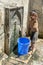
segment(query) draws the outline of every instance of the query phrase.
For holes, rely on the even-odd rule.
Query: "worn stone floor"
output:
[[[3,54],[3,58],[1,54],[0,56],[0,65],[43,65],[43,39],[38,39],[38,40],[35,46],[37,49],[30,60],[27,64],[20,62],[19,62],[14,59],[13,61],[10,57],[14,56],[13,55],[12,53],[8,58],[8,56]],[[5,59],[6,58],[8,59]]]

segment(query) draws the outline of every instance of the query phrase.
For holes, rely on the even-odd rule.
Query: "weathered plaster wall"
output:
[[[29,0],[24,0],[26,1],[22,0],[3,0],[5,1],[1,0],[0,0],[3,4],[4,6],[7,5],[7,6],[10,5],[10,6],[15,5],[17,7],[23,6],[24,7],[24,11],[23,24],[23,35],[25,35],[26,28],[27,18],[29,6],[28,7],[29,3]]]
[[[4,49],[4,19],[5,15],[4,12],[5,14],[4,7],[12,6],[17,7],[23,6],[24,7],[24,11],[23,20],[23,30],[22,35],[25,36],[26,26],[27,21],[28,11],[29,5],[28,7],[29,3],[29,0],[24,0],[26,1],[22,0],[0,0],[0,11],[1,9],[0,15],[0,19],[1,21],[0,22],[2,23],[2,27],[0,23],[0,26],[1,27],[0,34],[1,34],[1,29],[3,32],[3,37],[1,36],[0,37],[2,37],[1,41],[0,39],[0,48]],[[2,15],[1,13],[2,11]],[[2,17],[2,18],[1,19],[1,17]]]

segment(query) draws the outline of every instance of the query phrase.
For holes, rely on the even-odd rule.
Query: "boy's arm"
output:
[[[27,24],[27,28],[26,35],[28,36],[30,33],[30,20]]]

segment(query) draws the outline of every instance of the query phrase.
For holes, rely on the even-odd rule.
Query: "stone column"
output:
[[[4,52],[4,9],[1,5],[0,8],[0,49],[3,49]]]
[[[27,34],[25,33],[27,29],[27,21],[28,17],[29,5],[29,0],[24,0],[26,1],[23,0],[24,9],[24,13],[23,24],[23,36],[24,36]]]

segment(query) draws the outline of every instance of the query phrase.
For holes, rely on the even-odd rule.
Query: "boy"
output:
[[[36,11],[33,10],[30,14],[30,19],[29,23],[28,28],[30,34],[31,44],[30,48],[32,51],[33,53],[34,46],[38,38],[38,19],[37,21],[38,16],[36,12]]]

